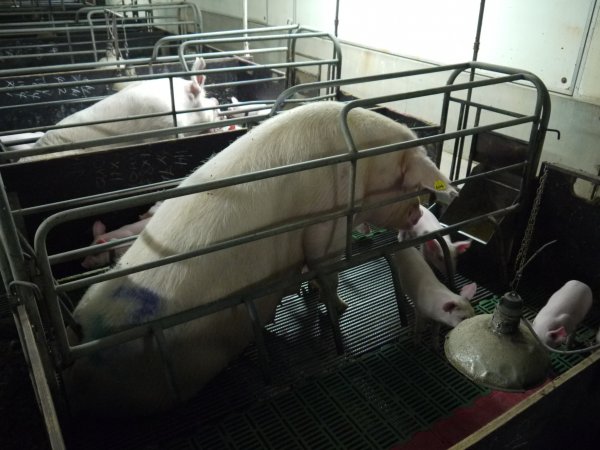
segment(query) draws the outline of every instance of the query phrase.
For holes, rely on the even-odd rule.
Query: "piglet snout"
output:
[[[408,213],[408,221],[410,225],[410,228],[414,227],[419,221],[420,220],[422,216],[422,212],[419,204],[418,204],[411,206],[411,207]]]

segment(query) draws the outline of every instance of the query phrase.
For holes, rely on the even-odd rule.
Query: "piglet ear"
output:
[[[206,61],[201,57],[196,57],[196,58],[192,67],[193,72],[194,71],[197,71],[202,70],[206,68]]]
[[[457,307],[457,303],[453,301],[447,301],[449,302],[445,302],[442,307],[443,311],[446,312],[450,313],[451,312]]]
[[[424,244],[424,250],[426,255],[429,255],[434,258],[439,255],[443,255],[443,252],[439,243],[434,239],[427,241]]]
[[[204,59],[200,57],[197,57],[192,67],[192,71],[197,71],[202,70],[206,68],[206,63]],[[193,79],[198,85],[200,89],[203,85],[204,85],[206,77],[205,75],[193,75]]]
[[[189,82],[189,84],[185,86],[186,92],[191,98],[190,99],[199,97],[202,91],[201,84],[200,86],[196,80],[193,80]]]
[[[467,241],[457,241],[452,244],[456,250],[456,254],[459,255],[465,252],[469,249],[471,245],[471,241],[469,240],[465,240]]]
[[[471,283],[462,287],[460,291],[460,295],[464,298],[468,300],[471,300],[474,296],[476,292],[477,288],[477,284],[475,283]]]
[[[565,341],[568,335],[566,330],[564,326],[560,326],[559,328],[552,330],[549,331],[548,334],[552,341],[556,343],[560,343]]]
[[[103,234],[105,234],[106,230],[106,226],[99,220],[95,221],[92,228],[93,234],[94,239]]]

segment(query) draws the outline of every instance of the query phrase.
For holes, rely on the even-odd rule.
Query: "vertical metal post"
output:
[[[247,0],[243,0],[243,29],[246,30],[248,29],[248,4]],[[249,43],[248,41],[244,41],[244,51],[246,51],[245,57],[249,57],[251,55],[248,53],[249,49]],[[244,33],[244,37],[248,37],[248,33]]]
[[[331,303],[337,294],[331,286],[327,275],[319,274],[317,278],[319,285],[322,289],[321,298],[324,302],[332,327],[334,340],[337,352],[341,356],[344,352],[344,346],[339,321],[339,315],[335,306]]]
[[[164,330],[159,326],[155,324],[151,328],[153,336],[155,337],[161,358],[164,364],[165,372],[165,377],[170,391],[173,396],[176,404],[182,401],[181,392],[177,384],[174,371],[172,358],[170,357],[170,353],[168,348],[168,344],[164,335]]]
[[[481,0],[480,5],[476,34],[473,49],[472,61],[477,61],[480,44],[480,40],[485,6],[485,0]],[[458,153],[455,152],[456,159],[456,163],[455,165],[453,159],[453,177],[460,178],[460,168],[464,145],[465,138],[461,137],[459,140]],[[472,88],[467,89],[467,96],[464,108],[464,113],[462,117],[462,121],[460,123],[459,129],[466,129],[468,125],[469,112],[472,93]],[[470,82],[474,81],[475,73],[475,67],[471,67],[469,79]]]
[[[170,95],[171,101],[172,114],[173,118],[174,127],[178,127],[177,120],[177,115],[175,102],[174,93],[173,76],[169,76]]]
[[[400,323],[402,327],[408,326],[408,321],[406,309],[406,297],[402,289],[400,280],[398,274],[398,267],[393,258],[391,254],[386,253],[384,256],[389,266],[393,283],[395,295],[396,300],[399,313]]]
[[[339,11],[340,1],[338,0],[336,0],[336,9],[334,23],[334,35],[337,39],[338,35],[339,17]]]
[[[259,366],[265,383],[269,383],[271,379],[269,369],[268,353],[267,352],[263,334],[263,328],[253,299],[249,299],[244,301],[252,323],[255,340],[255,343],[257,350]]]
[[[13,309],[13,314],[19,323],[19,334],[26,355],[31,368],[32,379],[36,387],[36,393],[52,446],[57,449],[65,449],[52,392],[58,392],[56,380],[45,377],[52,360],[47,348],[39,348],[35,333],[39,335],[44,332],[39,315],[34,313],[31,323],[28,311],[37,311],[37,305],[31,290],[24,287],[23,282],[28,282],[28,276],[25,267],[25,263],[20,246],[15,224],[11,212],[2,177],[0,175],[0,242],[3,255],[1,259],[4,282],[7,288],[6,292],[23,301],[22,305],[18,303]],[[50,375],[54,375],[53,369]]]

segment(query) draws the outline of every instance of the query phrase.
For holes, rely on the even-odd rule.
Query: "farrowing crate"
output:
[[[60,230],[69,223],[96,216],[148,206],[156,201],[177,196],[278,175],[283,172],[306,170],[329,163],[325,161],[306,162],[293,168],[274,169],[233,180],[219,180],[209,185],[199,185],[185,192],[175,186],[176,182],[146,184],[138,188],[104,192],[79,198],[79,192],[73,192],[70,199],[48,205],[48,198],[36,205],[22,205],[25,191],[9,185],[8,179],[17,184],[24,173],[40,173],[45,164],[57,171],[71,158],[58,158],[53,161],[6,165],[0,169],[3,181],[1,217],[4,257],[1,262],[3,277],[31,364],[41,405],[53,442],[61,443],[60,426],[70,423],[61,392],[61,370],[75,359],[102,348],[147,334],[150,324],[144,324],[81,347],[68,345],[65,326],[69,323],[70,301],[76,302],[80,290],[105,277],[104,273],[60,273],[63,263],[75,260],[94,250],[62,243],[57,251],[51,248],[52,236],[65,235]],[[371,244],[354,245],[349,235],[344,257],[324,267],[323,272],[346,270],[366,264],[394,251],[421,243],[459,230],[465,226],[526,212],[531,198],[536,170],[550,112],[549,97],[544,85],[532,74],[508,68],[478,63],[466,63],[408,72],[295,86],[283,93],[274,103],[273,113],[286,104],[289,97],[301,91],[316,92],[351,84],[446,73],[449,77],[447,85],[435,85],[428,89],[369,99],[358,99],[348,103],[347,108],[374,107],[430,95],[439,95],[442,103],[439,132],[410,142],[362,151],[358,155],[350,150],[340,161],[347,162],[381,152],[397,151],[418,144],[432,144],[439,150],[443,141],[454,139],[460,142],[469,136],[479,136],[492,131],[523,125],[529,129],[529,137],[518,161],[488,166],[483,170],[460,179],[454,169],[454,183],[459,186],[486,178],[493,184],[500,173],[517,173],[518,182],[509,205],[488,205],[481,210],[470,210],[470,216],[439,231],[399,244],[391,232]],[[532,101],[525,111],[508,111],[485,103],[485,89],[517,81],[532,86]],[[294,286],[315,276],[314,271],[265,285],[247,295],[234,295],[222,300],[219,309],[254,299],[283,286]],[[107,152],[77,156],[77,164],[110,164],[111,155],[156,151],[152,143],[145,148],[137,147],[116,149]],[[330,353],[347,351],[346,343],[352,336],[342,336],[338,318],[330,311]],[[290,374],[301,369],[292,364],[281,374],[276,370],[270,373],[275,390],[291,390]],[[268,376],[267,353],[261,333],[257,331],[254,357],[258,367]],[[207,308],[198,308],[171,320],[169,326],[211,313]],[[457,82],[462,72],[471,70],[475,72],[495,73],[496,77],[479,77],[473,81]],[[455,127],[450,124],[449,105],[457,105],[461,113]],[[46,215],[45,220],[32,226],[26,223],[33,214]],[[280,231],[282,227],[266,230],[258,236],[240,237],[249,240]],[[381,343],[362,345],[360,353],[366,354]],[[273,391],[263,387],[250,395],[259,396]],[[207,135],[189,139],[197,146]],[[436,157],[438,165],[445,155],[438,151]],[[423,190],[413,194],[427,196],[431,191]],[[164,324],[167,319],[158,319],[154,325]],[[277,367],[277,359],[271,354],[272,365]],[[296,222],[281,227],[302,226]],[[281,330],[280,339],[286,339],[285,330]],[[328,356],[334,361],[341,356]],[[28,323],[35,324],[34,333]],[[342,210],[340,217],[350,213]],[[356,205],[348,205],[351,212]],[[470,116],[475,122],[465,121]],[[211,250],[197,249],[200,253]],[[254,379],[250,386],[258,385]],[[74,186],[63,178],[67,185]]]

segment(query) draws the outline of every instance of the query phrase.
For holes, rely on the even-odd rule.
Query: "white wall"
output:
[[[550,127],[561,130],[562,139],[557,141],[556,134],[548,133],[541,160],[558,161],[596,174],[600,165],[600,20],[599,16],[600,0],[487,0],[482,32],[479,60],[529,70],[538,75],[551,90],[552,108]],[[357,76],[405,70],[433,65],[468,61],[472,56],[480,0],[423,0],[410,2],[395,0],[373,0],[366,2],[355,0],[342,0],[340,4],[338,37],[343,41],[343,77]],[[258,24],[276,25],[292,22],[334,33],[336,0],[248,0],[251,19]],[[241,25],[242,0],[195,0],[205,12],[205,29],[224,26],[235,27]],[[400,105],[401,110],[436,123],[439,119],[439,100],[431,98]],[[517,84],[501,93],[504,103],[517,109],[528,90]],[[402,91],[431,81],[412,80],[408,82],[397,82],[393,88]],[[379,86],[373,85],[367,90],[357,89],[353,92],[362,97],[378,95]],[[386,93],[393,87],[388,83]],[[445,84],[441,78],[436,83]]]

